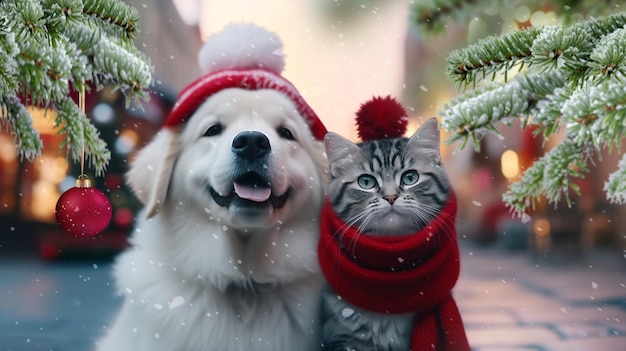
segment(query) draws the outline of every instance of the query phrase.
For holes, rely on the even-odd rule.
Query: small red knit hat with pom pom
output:
[[[403,106],[394,98],[390,96],[384,97],[375,97],[368,101],[362,104],[356,115],[357,132],[360,139],[365,142],[378,139],[395,138],[403,136],[406,131],[408,122],[407,114]]]
[[[224,89],[233,88],[239,88],[249,90],[271,89],[282,93],[294,103],[298,112],[304,119],[315,139],[322,140],[327,130],[316,114],[292,84],[280,75],[285,65],[281,41],[277,35],[261,27],[251,24],[231,24],[209,38],[202,48],[199,54],[199,63],[205,74],[184,88],[178,96],[174,107],[165,123],[165,128],[172,128],[184,124],[193,113],[212,95]]]

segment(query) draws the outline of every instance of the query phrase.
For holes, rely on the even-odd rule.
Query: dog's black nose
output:
[[[245,131],[236,135],[232,143],[232,151],[237,155],[251,160],[260,158],[268,154],[271,150],[270,142],[265,134],[255,131]]]

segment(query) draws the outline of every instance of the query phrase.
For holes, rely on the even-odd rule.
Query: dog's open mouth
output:
[[[209,192],[216,203],[220,206],[225,207],[230,207],[234,202],[237,206],[246,207],[261,207],[269,205],[276,209],[280,209],[285,205],[290,193],[290,188],[283,194],[278,196],[272,193],[271,184],[260,175],[254,172],[249,172],[235,179],[233,186],[233,191],[227,195],[220,195],[211,187],[209,187]]]

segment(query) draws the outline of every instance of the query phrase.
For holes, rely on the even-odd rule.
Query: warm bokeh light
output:
[[[502,154],[501,159],[501,170],[503,175],[508,179],[512,179],[518,176],[519,172],[519,159],[518,155],[515,151],[511,150],[507,150]]]
[[[40,134],[56,134],[56,130],[54,128],[54,121],[58,113],[56,109],[46,109],[30,106],[28,106],[27,109],[32,116],[33,126]]]
[[[54,219],[55,206],[60,193],[58,185],[66,176],[69,166],[68,162],[64,157],[56,156],[54,157],[46,155],[42,155],[36,162],[35,166],[39,176],[38,180],[33,185],[32,200],[30,208],[33,218],[43,221],[50,221]]]
[[[127,154],[131,152],[135,147],[139,140],[139,135],[134,130],[130,129],[125,129],[121,131],[119,138],[115,141],[115,150],[122,154]]]
[[[544,218],[540,218],[540,219],[535,220],[532,226],[533,230],[533,233],[537,236],[542,237],[547,236],[551,233],[550,232],[551,229],[549,220]]]
[[[12,138],[8,135],[0,134],[0,160],[1,160],[7,163],[13,162],[17,157],[17,151]]]
[[[64,157],[60,156],[53,157],[48,155],[42,155],[39,160],[37,166],[39,173],[40,180],[42,180],[56,184],[59,184],[65,177],[69,168],[68,160]]]

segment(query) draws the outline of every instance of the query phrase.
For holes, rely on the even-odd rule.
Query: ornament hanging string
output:
[[[86,114],[85,101],[85,89],[84,82],[83,82],[79,96],[79,108],[81,112],[82,112],[84,116]],[[84,167],[85,151],[84,138],[84,134],[83,136],[83,143],[81,152],[80,165],[80,177],[84,177]]]
[[[80,160],[80,174],[78,177],[78,181],[81,187],[90,187],[91,183],[84,171],[85,155],[85,143],[84,132],[83,134],[83,140],[81,153]],[[83,81],[78,97],[78,101],[79,109],[83,115],[86,115],[85,96],[85,84]]]

